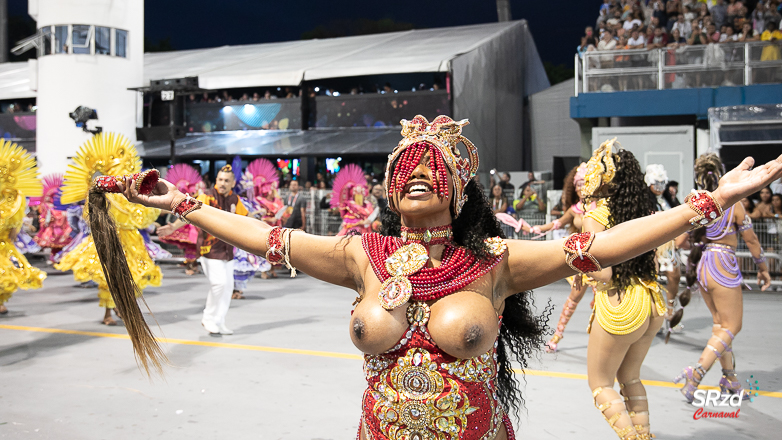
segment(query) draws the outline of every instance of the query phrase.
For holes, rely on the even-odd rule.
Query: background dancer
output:
[[[588,381],[596,407],[600,410],[611,427],[621,439],[651,439],[649,408],[645,389],[640,380],[641,366],[655,335],[662,323],[666,308],[661,289],[658,285],[654,251],[649,251],[635,258],[590,274],[595,281],[595,303],[590,323],[590,335],[587,351],[587,365]],[[599,198],[596,208],[586,214],[583,221],[583,231],[600,232],[632,220],[650,216],[656,210],[654,198],[646,185],[638,162],[631,152],[621,149],[614,153],[615,139],[603,143],[590,160],[583,192],[586,199]],[[621,396],[613,388],[615,378],[619,381]]]
[[[36,243],[42,248],[50,248],[50,253],[49,264],[53,264],[55,255],[71,242],[72,237],[71,234],[72,231],[66,213],[57,209],[54,203],[55,196],[60,192],[63,181],[63,176],[59,172],[45,176],[42,180],[43,188],[43,195],[40,197],[30,197],[30,206],[37,206],[39,211],[39,230],[35,237]]]
[[[732,350],[732,342],[742,328],[743,310],[742,289],[743,279],[735,253],[738,242],[737,231],[741,234],[758,268],[758,284],[763,292],[770,286],[770,277],[766,259],[757,237],[752,228],[752,222],[740,202],[726,208],[725,214],[716,222],[705,228],[697,229],[690,234],[691,249],[686,277],[688,288],[692,288],[697,282],[705,302],[713,316],[712,335],[694,367],[688,366],[674,380],[674,384],[685,380],[681,391],[687,401],[692,402],[694,394],[703,378],[718,358],[722,367],[722,375],[719,385],[723,393],[738,394],[744,391],[737,377],[735,367],[735,357]],[[716,189],[724,172],[724,168],[717,154],[711,153],[698,157],[695,166],[696,185],[700,189],[711,191]],[[743,398],[748,399],[749,395],[744,393]]]
[[[60,202],[64,204],[76,203],[86,199],[95,174],[114,176],[137,173],[141,170],[141,161],[134,146],[122,135],[110,133],[100,133],[90,139],[80,147],[66,173]],[[138,287],[137,296],[148,286],[160,286],[162,277],[161,269],[150,258],[139,229],[144,229],[153,224],[160,214],[160,210],[130,203],[124,198],[115,194],[106,194],[110,206],[109,212],[116,223],[121,243],[132,273],[134,281]],[[55,268],[62,271],[72,270],[75,279],[82,283],[91,280],[98,284],[99,306],[105,308],[102,324],[107,325],[117,325],[116,320],[112,316],[115,305],[102,270],[91,233],[87,238],[61,257]],[[84,215],[88,217],[89,211],[85,209]]]
[[[587,167],[585,162],[570,171],[565,179],[563,187],[564,200],[562,206],[565,212],[561,218],[538,228],[543,232],[568,226],[569,233],[581,232],[583,215],[590,209],[594,209],[594,202],[586,206],[581,192],[583,188]],[[546,344],[546,352],[556,352],[566,327],[590,283],[587,276],[580,274],[566,278],[571,287],[571,291],[563,307],[553,336]]]
[[[358,165],[350,164],[339,171],[333,181],[333,191],[330,203],[331,208],[338,210],[342,219],[342,226],[337,235],[358,235],[371,231],[372,215],[375,209],[368,197],[368,189],[363,170]]]
[[[42,282],[46,277],[46,273],[30,265],[24,255],[16,248],[15,243],[16,236],[22,226],[26,211],[26,197],[40,197],[42,193],[42,186],[37,177],[37,169],[35,161],[27,151],[13,143],[0,138],[0,170],[4,170],[0,175],[0,227],[0,314],[7,314],[8,310],[5,304],[17,289],[37,289],[42,287]]]
[[[681,275],[678,249],[679,245],[675,239],[657,248],[656,256],[659,273],[666,276],[666,282],[667,312],[661,329],[665,338],[665,344],[669,341],[671,334],[683,318],[683,307],[689,304],[690,299],[689,290],[684,291],[679,306],[676,303]],[[661,164],[651,164],[646,167],[644,180],[656,198],[656,211],[663,211],[671,209],[671,205],[665,196],[667,188],[668,178],[667,173]]]
[[[247,288],[248,283],[259,270],[265,272],[270,270],[271,266],[266,260],[259,256],[251,254],[234,246],[233,253],[234,265],[233,269],[234,283],[232,299],[244,299],[243,291]],[[260,219],[266,212],[256,196],[262,192],[260,188],[266,180],[266,175],[259,176],[257,192],[253,176],[249,170],[242,175],[241,170],[241,160],[238,156],[234,159],[232,168],[234,175],[240,177],[240,183],[234,187],[241,201],[250,212],[249,216]],[[271,183],[270,181],[267,192],[271,190]],[[275,172],[273,177],[277,177]]]
[[[175,245],[184,251],[185,261],[185,274],[190,276],[195,274],[198,270],[198,264],[196,260],[199,256],[199,252],[196,246],[198,235],[198,231],[196,227],[192,225],[181,222],[174,227],[163,226],[157,229],[158,236],[162,242]],[[201,177],[197,170],[188,164],[174,164],[167,172],[166,179],[174,184],[180,192],[193,196],[198,196],[199,192],[198,188],[203,182]]]
[[[370,233],[361,236],[325,237],[279,228],[220,211],[187,198],[165,181],[159,182],[152,195],[139,195],[130,176],[122,186],[128,199],[171,210],[223,240],[241,246],[251,253],[267,252],[268,259],[299,267],[312,277],[356,290],[360,298],[349,323],[351,339],[364,353],[368,386],[363,400],[360,439],[394,437],[397,433],[433,437],[446,430],[450,436],[468,440],[513,438],[512,428],[505,414],[520,402],[508,358],[513,353],[524,368],[530,351],[542,344],[543,324],[531,313],[529,293],[519,293],[578,272],[600,271],[600,261],[610,267],[672,239],[720,210],[720,203],[732,204],[782,174],[782,157],[749,171],[754,162],[750,158],[724,177],[715,194],[701,193],[686,206],[619,224],[607,232],[575,234],[566,240],[540,241],[504,240],[481,186],[472,179],[478,168],[477,148],[460,134],[467,120],[455,121],[441,115],[431,123],[419,115],[411,121],[402,121],[402,140],[389,157],[386,176],[390,212],[385,218],[382,235]],[[147,331],[130,337],[145,343],[137,352],[160,367],[160,357],[147,357],[157,346]],[[459,157],[457,143],[465,142],[468,157]],[[640,176],[640,187],[648,193]],[[420,418],[423,409],[430,417]]]

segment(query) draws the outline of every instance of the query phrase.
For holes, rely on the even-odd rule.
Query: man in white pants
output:
[[[234,333],[225,326],[225,317],[229,308],[234,285],[233,258],[234,247],[218,239],[199,229],[199,236],[196,244],[201,256],[199,260],[203,270],[209,281],[210,289],[207,298],[202,320],[203,327],[211,334],[229,335]],[[235,183],[235,178],[230,165],[226,165],[219,172],[216,179],[214,188],[207,190],[202,194],[197,199],[210,206],[240,215],[248,215],[248,211],[239,198],[232,190]],[[158,236],[162,237],[170,234],[185,225],[180,219],[171,224],[158,228]]]

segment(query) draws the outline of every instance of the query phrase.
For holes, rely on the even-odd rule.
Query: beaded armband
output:
[[[267,250],[265,258],[272,264],[279,264],[283,262],[285,257],[284,252],[284,243],[282,239],[282,228],[275,226],[270,231],[267,240]]]
[[[757,258],[753,257],[753,260],[756,265],[759,266],[762,264],[767,263],[767,259],[766,257],[763,249],[761,249],[760,254],[761,255]]]
[[[575,233],[570,235],[563,244],[563,248],[565,252],[565,261],[571,268],[579,272],[586,273],[600,271],[602,268],[598,261],[588,252],[594,240],[595,236],[594,232],[584,232],[582,233]]]
[[[201,201],[191,197],[190,195],[186,195],[186,197],[179,202],[177,204],[172,210],[172,213],[178,218],[184,222],[189,224],[190,223],[187,219],[186,216],[195,210],[200,209],[203,204]]]
[[[745,216],[743,220],[741,225],[737,229],[741,232],[751,229],[752,229],[752,221],[749,215],[745,214]]]
[[[270,230],[267,240],[267,248],[266,259],[273,264],[285,264],[286,267],[291,270],[291,277],[296,277],[296,269],[292,264],[290,260],[290,242],[291,236],[295,229],[275,227]]]
[[[693,190],[685,199],[685,203],[692,209],[699,214],[692,218],[688,222],[695,228],[697,228],[711,224],[723,215],[723,209],[709,191],[701,190]]]

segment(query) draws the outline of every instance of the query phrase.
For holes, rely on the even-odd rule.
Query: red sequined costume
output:
[[[442,264],[437,268],[424,268],[409,276],[413,289],[412,298],[407,307],[408,330],[391,350],[379,355],[365,355],[364,370],[368,385],[363,397],[363,411],[359,433],[363,430],[366,438],[373,440],[451,440],[458,439],[473,440],[494,439],[505,422],[508,439],[514,439],[512,426],[504,412],[496,394],[497,378],[497,341],[488,352],[470,359],[457,359],[440,349],[430,335],[427,328],[430,312],[429,306],[425,301],[434,300],[460,290],[492,270],[503,258],[505,248],[502,240],[497,238],[486,241],[494,257],[479,259],[466,249],[447,244],[442,256]],[[388,257],[404,246],[401,238],[369,233],[362,236],[362,243],[375,273],[382,282],[392,278],[383,263]],[[455,276],[438,269],[451,267],[462,274]],[[448,278],[443,283],[432,279],[441,277]],[[432,289],[431,285],[439,285],[439,289]]]

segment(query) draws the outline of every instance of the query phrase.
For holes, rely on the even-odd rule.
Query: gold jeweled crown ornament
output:
[[[388,157],[386,172],[385,188],[390,210],[398,213],[390,187],[392,164],[404,150],[412,145],[423,142],[435,147],[441,152],[453,178],[454,193],[452,201],[454,215],[458,216],[466,200],[464,189],[469,182],[475,175],[479,166],[479,161],[477,149],[473,143],[461,135],[462,128],[470,122],[466,119],[456,121],[445,115],[438,116],[430,123],[424,116],[418,115],[411,120],[401,120],[403,138]],[[469,158],[462,157],[457,145],[462,142],[466,147]]]
[[[616,167],[613,156],[613,148],[615,144],[619,147],[619,143],[613,138],[602,143],[599,148],[595,151],[590,159],[587,163],[587,167],[584,185],[582,192],[584,197],[593,196],[602,185],[610,183],[614,178],[616,171]]]

